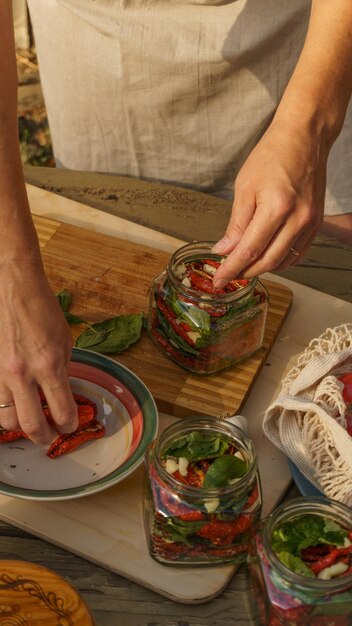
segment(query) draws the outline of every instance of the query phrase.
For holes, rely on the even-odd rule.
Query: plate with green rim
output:
[[[46,449],[35,445],[29,440],[23,438],[0,444],[1,455],[0,468],[0,493],[24,499],[44,501],[67,500],[90,495],[103,490],[116,484],[131,474],[143,461],[146,450],[156,436],[158,428],[158,412],[153,396],[142,380],[129,369],[109,357],[82,348],[73,348],[69,372],[71,390],[75,393],[83,395],[97,405],[97,419],[105,426],[106,432],[102,439],[92,440],[80,446],[70,453],[51,459],[46,454]]]

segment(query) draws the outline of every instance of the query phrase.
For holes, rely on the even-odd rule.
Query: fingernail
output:
[[[216,253],[221,253],[225,252],[229,245],[230,241],[228,236],[226,235],[213,246],[212,251]]]
[[[213,284],[216,289],[220,289],[226,285],[228,281],[223,279],[215,280],[214,278],[213,283]]]

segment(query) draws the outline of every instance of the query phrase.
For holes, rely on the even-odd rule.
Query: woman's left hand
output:
[[[214,286],[219,288],[235,277],[253,277],[267,271],[280,270],[297,263],[314,238],[323,220],[326,183],[326,169],[329,147],[323,143],[318,132],[296,119],[283,120],[282,116],[278,122],[274,120],[241,169],[235,181],[235,196],[230,220],[224,237],[212,249],[218,253],[228,255],[214,277]]]

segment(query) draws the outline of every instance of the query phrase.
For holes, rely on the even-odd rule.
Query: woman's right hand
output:
[[[22,262],[8,265],[3,261],[0,267],[0,305],[1,309],[0,326],[0,405],[11,404],[0,408],[0,425],[7,430],[23,430],[34,443],[41,445],[48,445],[56,435],[56,429],[61,432],[72,432],[78,427],[77,408],[69,385],[68,370],[72,345],[71,332],[57,301],[47,281],[40,259],[34,261],[24,258]],[[49,425],[43,413],[38,389],[40,386],[45,396],[55,425],[55,429]]]
[[[77,410],[69,385],[68,368],[71,352],[71,337],[69,328],[46,278],[41,260],[38,241],[30,211],[23,176],[23,171],[18,141],[17,98],[17,79],[12,7],[12,1],[0,2],[0,22],[1,26],[0,47],[0,216],[1,224],[0,247],[0,425],[7,430],[22,430],[37,444],[48,445],[56,435],[55,428],[62,432],[73,432],[78,425]],[[56,428],[49,427],[42,410],[38,387],[44,392]]]

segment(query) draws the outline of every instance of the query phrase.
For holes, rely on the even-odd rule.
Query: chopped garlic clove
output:
[[[166,460],[165,467],[166,471],[170,474],[172,474],[178,470],[179,468],[178,463],[173,459],[170,458]]]
[[[318,578],[322,580],[329,580],[344,573],[349,569],[348,565],[342,562],[334,564],[332,566],[325,568],[318,573]]]
[[[188,459],[184,457],[180,457],[179,460],[178,469],[179,467],[179,472],[181,475],[181,476],[185,477],[188,475],[188,471],[187,469],[189,464],[189,460]]]
[[[197,339],[201,336],[199,332],[195,331],[187,331],[187,333],[190,339],[195,343],[196,343]]]
[[[214,498],[204,502],[204,506],[206,509],[208,513],[212,513],[218,508],[220,501],[218,498]]]
[[[182,277],[185,273],[187,269],[185,264],[184,263],[180,263],[173,269],[174,273],[178,278],[182,278]]]
[[[208,264],[204,264],[203,267],[203,268],[208,274],[215,275],[216,270],[217,268],[213,266]]]

